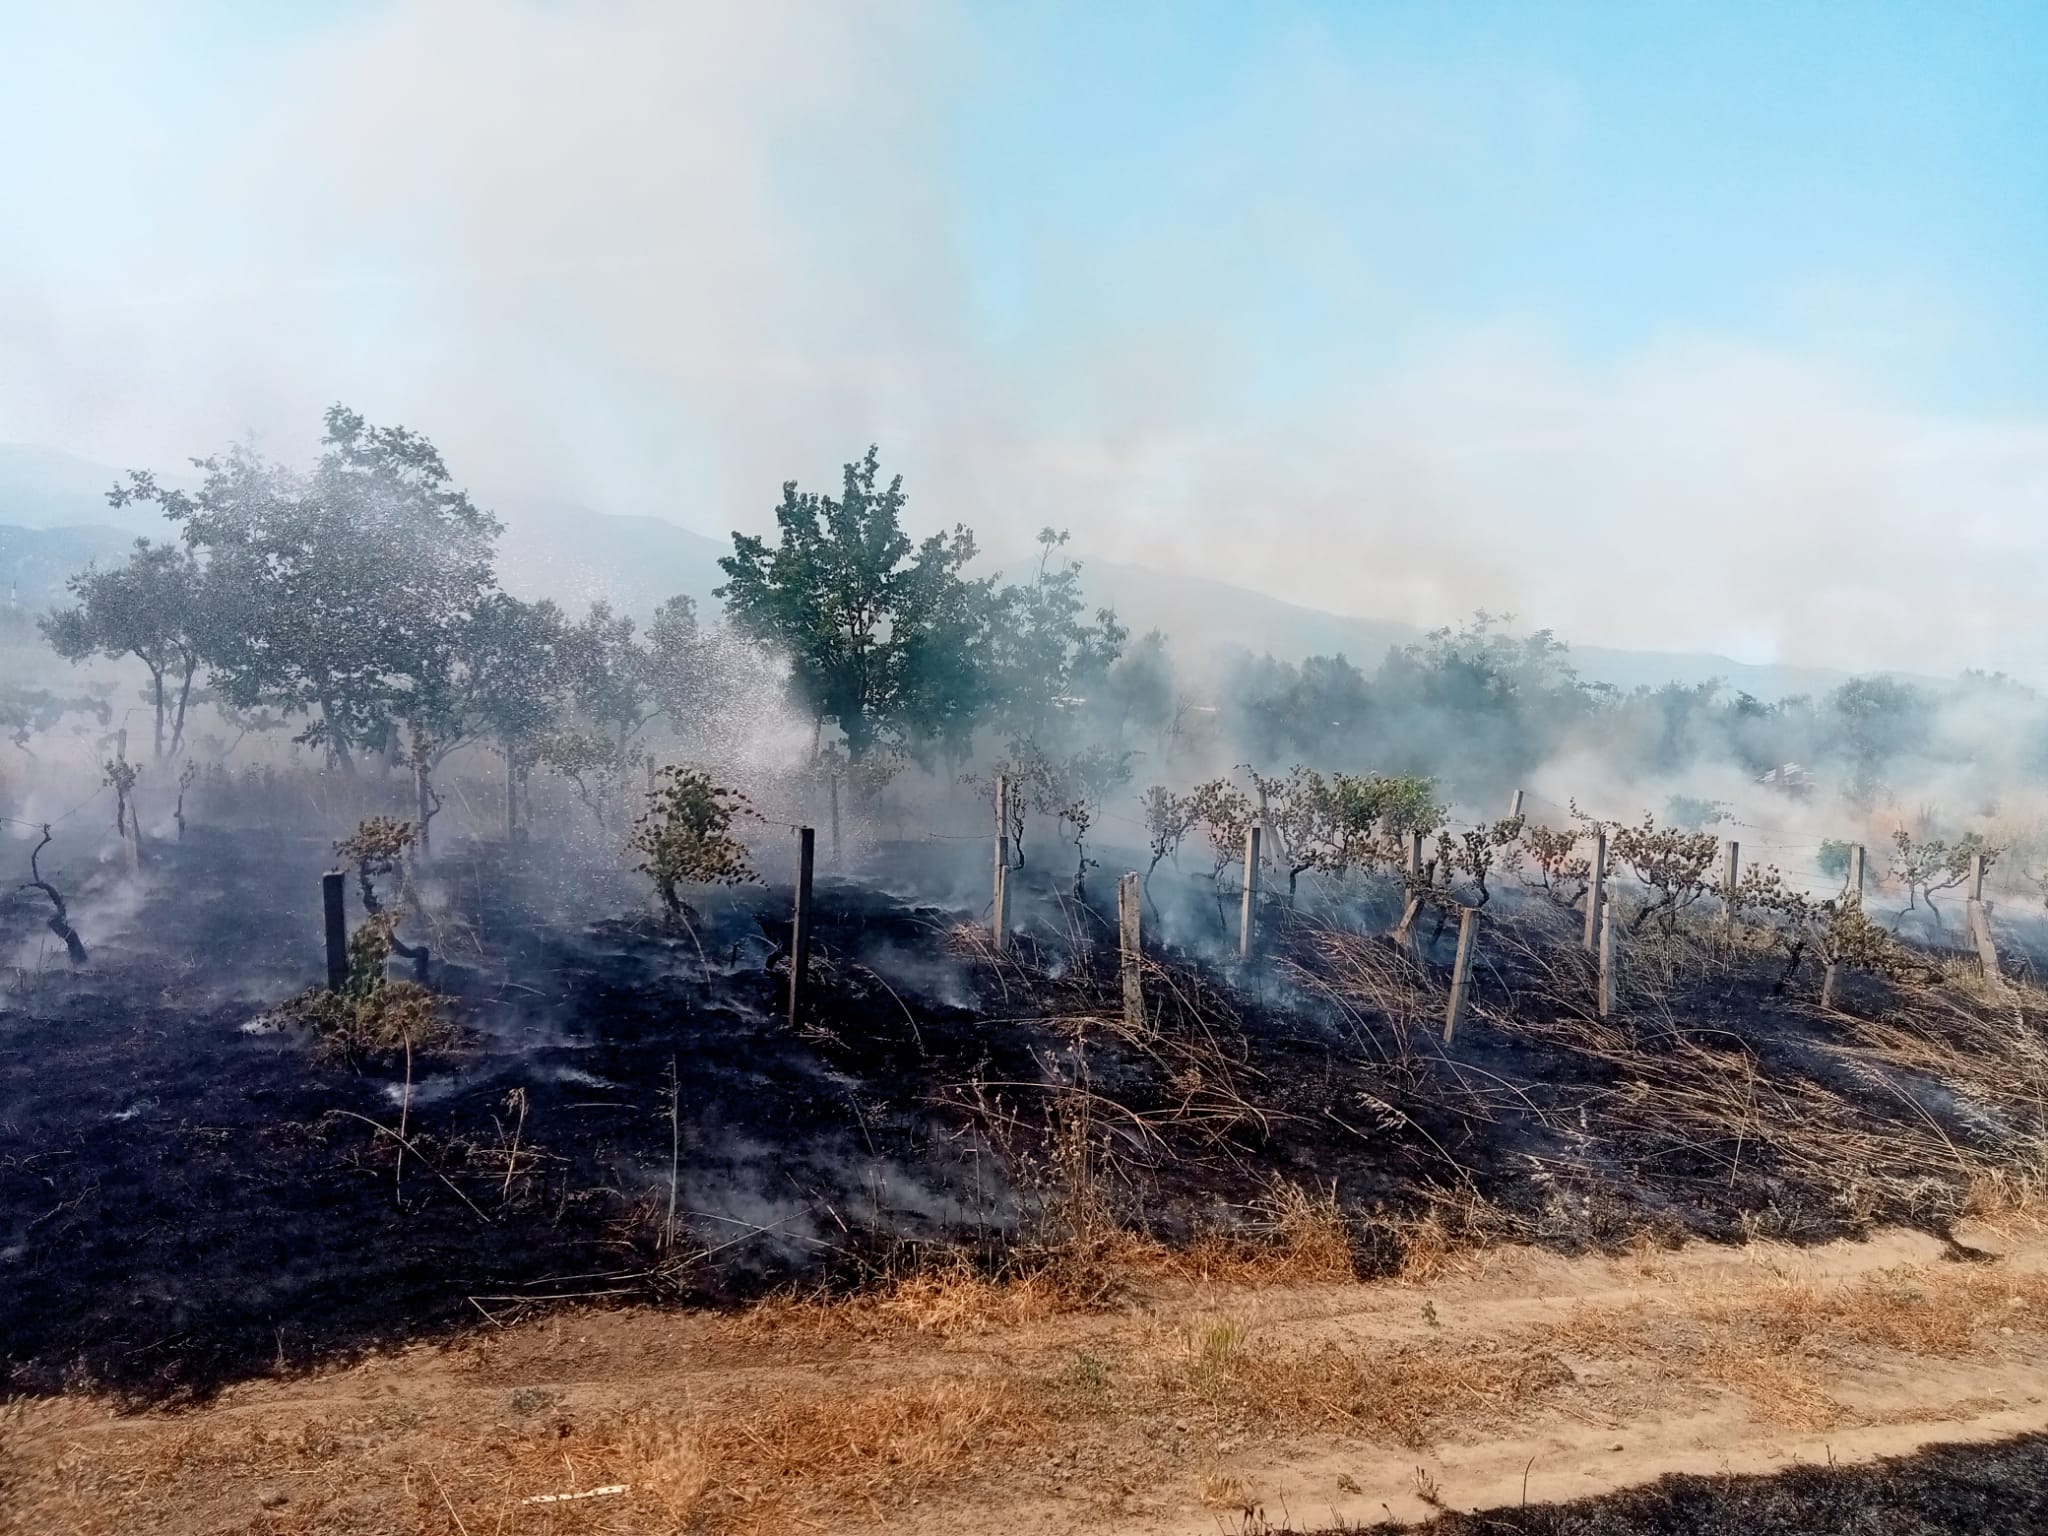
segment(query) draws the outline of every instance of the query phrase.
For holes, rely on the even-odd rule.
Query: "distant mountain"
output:
[[[87,524],[133,531],[129,534],[162,537],[168,526],[155,509],[143,507],[114,508],[107,505],[106,494],[123,476],[117,469],[59,451],[31,445],[0,443],[0,522],[18,529],[43,530]]]
[[[1114,605],[1120,621],[1138,635],[1155,628],[1166,632],[1181,655],[1197,658],[1239,649],[1294,662],[1309,655],[1341,655],[1369,673],[1389,649],[1421,641],[1424,632],[1410,625],[1331,614],[1218,581],[1110,561],[1083,560],[1082,581],[1092,605]],[[1571,645],[1570,657],[1583,679],[1627,689],[1673,682],[1697,684],[1718,679],[1768,701],[1794,694],[1825,692],[1853,675],[1832,669],[1741,662],[1709,653],[1638,651]]]
[[[641,618],[670,595],[687,594],[707,613],[716,606],[710,593],[725,580],[716,562],[730,545],[657,518],[615,515],[567,502],[534,499],[493,505],[506,526],[500,547],[500,579],[516,596],[553,598],[575,615],[599,597]],[[1417,642],[1422,632],[1409,625],[1330,614],[1223,582],[1107,560],[1083,559],[1083,586],[1092,605],[1110,605],[1135,634],[1158,628],[1191,660],[1238,648],[1294,661],[1310,654],[1342,654],[1365,671],[1373,668],[1391,647]],[[34,445],[0,445],[0,599],[10,582],[18,585],[22,606],[38,609],[62,599],[64,577],[95,559],[117,558],[135,534],[165,537],[170,526],[148,510],[108,508],[104,493],[120,478],[116,469]],[[1826,691],[1852,675],[1835,669],[1740,662],[1714,654],[1572,646],[1572,659],[1584,678],[1625,688],[1673,681],[1696,684],[1717,678],[1763,699]],[[1001,564],[1012,580],[1029,566],[1026,557]]]
[[[730,546],[660,519],[608,514],[570,503],[540,500],[497,504],[494,508],[506,527],[500,542],[500,579],[507,590],[527,599],[552,598],[577,615],[593,601],[605,597],[617,609],[645,618],[665,598],[680,594],[694,598],[703,616],[715,606],[710,593],[726,579],[715,562]]]
[[[69,576],[95,562],[119,562],[136,536],[122,529],[92,525],[45,528],[24,528],[0,523],[0,602],[36,615],[66,600],[65,583]]]

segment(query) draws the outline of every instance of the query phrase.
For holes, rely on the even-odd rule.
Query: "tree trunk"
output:
[[[507,766],[507,779],[504,808],[505,818],[505,835],[508,845],[517,839],[518,767],[515,749],[508,740],[504,745],[504,753]]]
[[[420,859],[424,861],[431,853],[430,823],[433,812],[429,765],[423,753],[419,753],[414,768],[416,798],[417,844]]]
[[[190,694],[197,663],[196,658],[188,661],[184,669],[174,716],[170,754],[174,759],[181,749]]]
[[[164,729],[166,706],[163,672],[160,667],[152,667],[151,672],[153,681],[154,709],[153,761],[161,762],[164,755]]]

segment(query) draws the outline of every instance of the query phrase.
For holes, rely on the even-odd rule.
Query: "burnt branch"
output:
[[[41,877],[39,867],[39,852],[53,840],[51,825],[43,824],[41,840],[31,852],[31,880],[22,884],[21,889],[39,889],[53,905],[55,914],[46,920],[46,926],[64,942],[70,962],[75,966],[83,966],[88,960],[87,952],[76,930],[68,921],[68,908],[62,895],[54,885]]]

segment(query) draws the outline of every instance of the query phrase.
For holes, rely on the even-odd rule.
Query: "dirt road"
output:
[[[858,1304],[773,1304],[736,1316],[581,1311],[501,1327],[341,1368],[247,1383],[186,1411],[125,1415],[97,1400],[41,1398],[8,1409],[1,1443],[6,1531],[437,1533],[874,1530],[1173,1536],[1236,1528],[1248,1507],[1300,1528],[1595,1494],[1677,1471],[1742,1472],[1861,1458],[2048,1427],[2048,1237],[1966,1228],[1961,1250],[1916,1232],[1815,1249],[1705,1247],[1576,1261],[1524,1249],[1439,1257],[1391,1283],[1254,1286],[1195,1278],[1141,1278],[1114,1307],[1076,1314],[1031,1286],[997,1287],[961,1275],[921,1276]]]

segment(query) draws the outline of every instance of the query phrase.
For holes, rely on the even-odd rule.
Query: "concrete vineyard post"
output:
[[[1968,885],[1968,901],[1981,903],[1983,899],[1984,867],[1984,859],[1981,853],[1971,854]]]
[[[1421,831],[1411,831],[1406,838],[1405,869],[1406,875],[1412,880],[1420,879],[1423,861],[1422,855],[1424,835]]]
[[[1614,1002],[1614,963],[1613,918],[1611,903],[1602,898],[1598,935],[1598,968],[1596,1002],[1596,1012],[1599,1017],[1606,1018],[1612,1013]]]
[[[1122,876],[1119,882],[1118,897],[1121,975],[1125,1024],[1128,1029],[1142,1032],[1146,1026],[1146,1010],[1143,996],[1140,877],[1133,871]]]
[[[1851,846],[1849,853],[1849,869],[1845,893],[1860,906],[1865,890],[1865,846],[1859,843]]]
[[[1244,874],[1241,913],[1239,959],[1244,961],[1250,958],[1254,941],[1257,899],[1259,888],[1262,841],[1262,827],[1255,823],[1247,829],[1244,858]]]
[[[1446,1011],[1444,1042],[1450,1044],[1465,1010],[1467,1001],[1475,935],[1478,922],[1478,911],[1467,906],[1461,912],[1450,994]]]
[[[1988,909],[1981,897],[1971,897],[1967,903],[1967,922],[1979,956],[1983,982],[1987,991],[1995,994],[2003,989],[2002,970],[1988,918]]]
[[[807,826],[798,829],[799,847],[790,957],[789,1021],[793,1027],[798,1022],[805,992],[811,943],[813,879],[815,851],[815,830]]]
[[[996,821],[995,856],[993,872],[992,942],[996,953],[1006,952],[1008,945],[1007,896],[1007,878],[1010,861],[1009,832],[1009,784],[1007,776],[999,775],[996,782],[995,795]]]
[[[1007,867],[1011,861],[1009,830],[1010,814],[1010,784],[1007,775],[997,775],[995,789],[996,845],[995,858],[998,866]]]
[[[841,862],[841,848],[840,779],[835,775],[829,781],[830,805],[831,857],[835,869]]]
[[[1721,888],[1724,924],[1732,929],[1736,918],[1739,877],[1739,842],[1730,838],[1725,844]]]
[[[1595,847],[1590,866],[1583,946],[1588,953],[1596,949],[1598,927],[1606,894],[1607,836],[1604,827],[1596,830]]]
[[[1523,815],[1524,791],[1518,788],[1512,792],[1508,813],[1508,819],[1513,819]]]
[[[331,871],[322,875],[322,887],[327,983],[328,990],[340,992],[346,984],[348,973],[348,942],[345,908],[346,874],[340,871]]]

